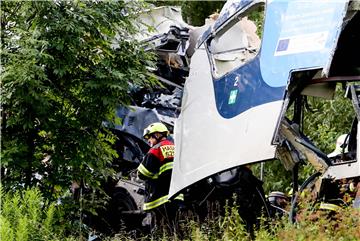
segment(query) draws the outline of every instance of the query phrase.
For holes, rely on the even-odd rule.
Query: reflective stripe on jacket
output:
[[[166,195],[162,197],[155,200],[151,202],[144,203],[143,210],[150,210],[159,206],[166,203],[167,202],[169,202],[168,195]],[[173,199],[177,200],[184,201],[184,195],[182,194],[180,194]]]

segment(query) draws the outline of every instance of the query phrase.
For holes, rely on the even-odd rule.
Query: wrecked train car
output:
[[[345,0],[341,1],[294,1],[274,0],[265,2],[258,0],[235,0],[226,2],[217,21],[200,38],[191,60],[189,76],[185,83],[180,115],[176,121],[175,130],[176,153],[170,191],[170,196],[180,192],[203,193],[203,199],[208,198],[215,188],[205,189],[206,185],[221,188],[238,185],[242,179],[239,167],[276,158],[280,159],[288,169],[294,172],[294,196],[298,190],[297,172],[300,161],[309,161],[319,173],[310,178],[301,188],[305,187],[314,178],[320,176],[321,183],[317,193],[319,199],[325,197],[327,180],[360,177],[360,164],[358,148],[360,144],[357,130],[359,114],[358,87],[350,83],[360,80],[359,42],[360,16],[358,2]],[[301,132],[301,116],[303,112],[301,99],[307,96],[332,97],[337,82],[344,83],[353,102],[356,115],[349,137],[349,158],[330,159],[316,147]],[[265,18],[261,44],[257,45],[250,33],[243,34],[241,38],[234,38],[231,33],[245,30],[237,30],[238,25],[255,7],[264,6]],[[289,120],[286,116],[286,111],[294,105],[293,119]]]
[[[214,23],[215,15],[206,21],[205,25],[201,27],[193,27],[182,22],[180,13],[176,8],[168,7],[160,7],[143,13],[140,29],[143,33],[138,37],[149,51],[155,51],[158,57],[156,68],[150,70],[158,78],[162,85],[154,89],[139,88],[135,86],[132,94],[134,102],[132,106],[119,108],[117,114],[122,120],[122,124],[113,126],[113,130],[119,138],[117,147],[120,157],[116,165],[122,168],[118,169],[120,177],[115,187],[115,192],[111,191],[112,205],[108,209],[108,214],[104,219],[111,220],[110,227],[115,230],[120,226],[116,220],[122,217],[124,223],[131,227],[135,227],[140,224],[132,220],[142,220],[145,216],[142,210],[144,188],[134,174],[148,148],[146,141],[142,137],[142,130],[151,123],[161,121],[172,131],[176,119],[181,111],[181,101],[185,80],[189,73],[189,69],[197,38]],[[261,182],[246,170],[239,168],[233,174],[242,174],[252,185],[237,185],[239,180],[231,175],[218,174],[216,183],[220,185],[221,194],[211,191],[214,185],[205,185],[202,193],[195,195],[195,199],[189,198],[187,204],[188,208],[195,208],[196,212],[206,215],[206,201],[216,201],[220,195],[223,201],[232,197],[233,193],[241,189],[241,193],[246,194],[246,200],[251,204],[249,197],[257,196],[251,201],[256,206],[247,210],[246,216],[251,217],[251,225],[256,222],[256,218],[264,204],[264,200],[261,200],[264,196],[261,186]],[[260,41],[255,32],[256,28],[255,24],[243,18],[237,26],[236,31],[232,32],[231,38],[250,40],[250,48],[255,49],[259,47]],[[154,28],[155,32],[148,32],[147,27]],[[251,188],[255,185],[259,190]],[[250,54],[255,54],[251,49]],[[231,39],[227,38],[230,44]],[[242,31],[244,27],[246,32]]]
[[[120,108],[117,115],[123,119],[123,124],[113,128],[120,140],[118,149],[121,154],[121,165],[128,167],[127,171],[119,170],[122,176],[131,176],[129,180],[120,180],[115,187],[123,193],[120,203],[126,197],[133,204],[119,209],[115,216],[141,213],[143,187],[134,178],[133,173],[148,147],[141,135],[143,128],[149,124],[160,120],[171,129],[175,125],[174,133],[176,153],[170,191],[171,197],[180,192],[185,194],[188,206],[193,206],[200,212],[206,201],[224,200],[237,193],[245,210],[239,211],[249,226],[256,223],[256,218],[264,209],[269,217],[272,212],[262,190],[260,181],[243,166],[276,158],[283,162],[285,167],[294,172],[294,194],[298,188],[296,178],[299,161],[309,161],[319,172],[304,183],[309,184],[314,177],[322,180],[317,191],[319,197],[324,196],[328,180],[360,177],[360,163],[358,156],[357,114],[348,138],[348,158],[330,159],[310,142],[301,132],[302,99],[306,96],[333,97],[336,82],[342,82],[348,86],[348,93],[354,104],[355,113],[359,113],[357,86],[349,83],[359,80],[359,30],[360,24],[359,5],[354,1],[323,1],[313,2],[301,0],[295,1],[274,0],[265,2],[260,0],[234,0],[226,2],[214,24],[200,28],[194,28],[182,22],[180,12],[168,7],[146,13],[148,26],[158,26],[156,33],[141,37],[149,49],[155,49],[159,58],[156,68],[151,70],[165,86],[154,90],[140,89],[134,85],[134,104],[129,108]],[[258,35],[260,30],[246,18],[259,9],[263,9],[265,16],[261,41]],[[294,105],[294,117],[290,121],[286,115],[286,111]],[[293,197],[293,210],[296,204],[296,196]],[[194,40],[200,35],[195,48]],[[117,207],[121,207],[114,197]]]

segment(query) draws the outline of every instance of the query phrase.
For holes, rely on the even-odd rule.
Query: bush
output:
[[[76,240],[72,237],[64,237],[61,226],[57,222],[57,216],[59,209],[55,203],[46,204],[39,190],[36,188],[13,192],[10,191],[5,193],[0,187],[0,201],[1,199],[0,207],[1,211],[0,216],[0,239],[3,241],[19,241],[36,240],[40,241],[59,240]]]

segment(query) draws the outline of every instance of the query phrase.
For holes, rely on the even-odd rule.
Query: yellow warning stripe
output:
[[[173,167],[173,162],[169,162],[165,164],[160,167],[159,175],[160,175],[164,172],[168,170],[171,170]]]
[[[173,199],[178,200],[184,201],[184,195],[182,194],[180,194]]]
[[[153,201],[152,202],[144,203],[143,209],[145,210],[149,210],[157,207],[167,202],[168,202],[168,195],[166,195]]]
[[[151,172],[142,164],[140,164],[137,169],[138,169],[139,172],[143,175],[149,178],[153,179],[157,179],[158,177],[158,175]]]
[[[341,209],[341,207],[337,205],[329,203],[321,203],[320,205],[320,209],[335,211],[339,211],[337,210]]]
[[[151,202],[145,203],[144,202],[143,209],[144,211],[149,210],[157,207],[167,202],[170,202],[170,200],[168,200],[168,195],[163,196]],[[183,194],[179,194],[178,196],[173,199],[178,200],[184,201],[184,196]]]

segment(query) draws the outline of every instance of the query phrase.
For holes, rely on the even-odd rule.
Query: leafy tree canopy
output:
[[[332,152],[335,148],[335,144],[336,140],[341,134],[345,134],[350,132],[352,122],[355,115],[351,102],[351,100],[345,97],[345,91],[338,84],[335,95],[334,100],[328,100],[312,97],[308,97],[308,106],[310,107],[305,110],[304,121],[304,131],[319,149],[326,153]]]
[[[154,80],[148,77],[145,66],[152,64],[152,56],[144,51],[132,36],[136,31],[134,21],[136,14],[143,6],[134,1],[93,1],[89,2],[77,1],[7,1],[1,3],[1,58],[2,62],[1,73],[1,98],[2,110],[1,127],[2,135],[1,162],[2,182],[4,187],[19,188],[41,184],[48,197],[56,198],[64,187],[68,187],[72,180],[84,180],[93,187],[99,185],[99,181],[113,174],[108,164],[117,156],[111,145],[116,138],[104,129],[102,124],[103,120],[115,120],[115,107],[130,103],[128,92],[129,84],[152,85]]]

